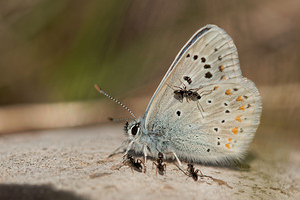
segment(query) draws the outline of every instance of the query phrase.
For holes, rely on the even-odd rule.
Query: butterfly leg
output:
[[[124,152],[124,156],[126,156],[131,148],[131,147],[134,142],[133,140],[128,144],[125,154]]]
[[[125,149],[125,143],[129,141],[127,140],[123,142],[121,146],[120,146],[111,153],[107,158],[108,159],[118,154],[123,153]],[[122,148],[124,148],[123,151],[123,152],[117,152]]]
[[[175,152],[172,152],[175,158],[178,163],[180,168],[182,168],[182,165],[180,161]]]
[[[146,164],[147,154],[147,146],[145,143],[143,147],[144,159],[145,171],[146,173],[146,168],[147,162]]]

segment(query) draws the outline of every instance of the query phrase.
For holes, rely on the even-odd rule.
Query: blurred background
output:
[[[80,126],[108,122],[107,117],[129,117],[128,113],[121,107],[99,94],[94,87],[95,82],[104,90],[130,107],[136,115],[142,115],[154,91],[180,49],[197,30],[207,24],[216,24],[225,30],[233,39],[238,49],[243,75],[255,82],[263,98],[263,106],[262,127],[269,127],[270,136],[273,130],[284,130],[285,135],[300,136],[297,124],[300,120],[300,72],[299,68],[300,58],[300,0],[294,0],[231,0],[227,1],[217,0],[186,1],[176,0],[147,0],[143,1],[135,0],[112,1],[96,0],[10,0],[0,2],[0,133],[13,133],[30,130]]]

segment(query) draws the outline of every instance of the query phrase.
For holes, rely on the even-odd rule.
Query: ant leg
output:
[[[203,88],[204,87],[200,87],[198,88],[194,88],[189,90],[197,92],[199,90]]]
[[[144,169],[144,173],[146,173],[146,171],[144,163],[139,159],[137,159],[137,161],[138,163],[143,165]]]
[[[182,88],[178,86],[170,86],[170,85],[166,83],[167,86],[174,90],[176,90],[173,88],[181,89],[182,91]]]
[[[184,89],[186,89],[186,85],[179,79],[180,82],[184,85]]]
[[[157,175],[157,170],[158,164],[154,162],[152,164],[152,171],[153,169],[153,164],[157,165],[156,166],[156,177]]]
[[[201,96],[201,94],[206,95],[213,93],[212,92],[212,90],[205,90],[200,93]],[[204,94],[202,93],[206,92],[208,93]]]
[[[203,173],[198,169],[195,171],[198,175],[198,172],[200,172],[200,176],[203,177]]]
[[[153,165],[155,164],[157,168],[158,164],[154,162],[152,164],[152,171],[153,169]]]

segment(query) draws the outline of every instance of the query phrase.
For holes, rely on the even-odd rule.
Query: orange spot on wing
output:
[[[223,76],[222,75],[221,80],[226,80],[226,78],[227,77]]]
[[[238,132],[238,127],[236,127],[232,129],[232,132],[235,134],[239,133]]]
[[[242,121],[241,118],[241,116],[238,116],[234,119],[240,122]]]
[[[227,90],[226,90],[225,94],[228,95],[232,95],[231,90],[229,89]]]
[[[244,101],[241,97],[240,95],[236,100],[237,101]]]
[[[215,86],[214,89],[215,90],[219,88],[219,86]]]
[[[225,145],[229,150],[231,148],[229,143],[225,144]]]
[[[240,110],[245,110],[245,105],[244,105],[239,108],[237,109]]]
[[[228,142],[232,142],[232,138],[230,138],[229,137]]]
[[[222,64],[219,68],[220,71],[223,72],[225,68]]]

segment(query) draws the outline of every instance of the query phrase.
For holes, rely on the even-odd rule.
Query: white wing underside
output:
[[[149,133],[156,132],[155,127],[164,127],[165,132],[169,135],[172,149],[181,159],[207,163],[216,163],[225,162],[234,159],[241,159],[246,151],[249,144],[253,138],[259,123],[262,107],[261,98],[257,89],[252,81],[242,77],[239,63],[237,50],[231,38],[225,31],[214,25],[208,25],[196,32],[178,54],[150,101],[145,116],[145,127]],[[174,89],[183,88],[186,86],[186,90],[194,89],[200,94],[201,99],[196,101],[184,99],[180,101],[174,97]],[[184,76],[189,76],[192,82],[190,84],[184,80]]]

